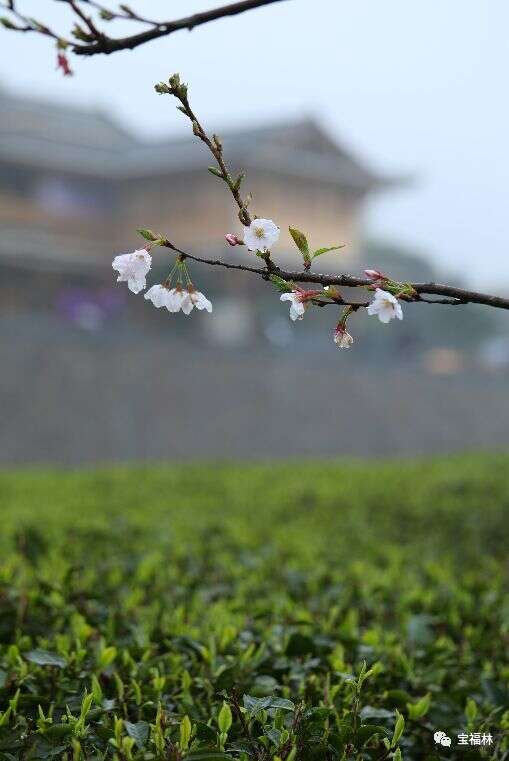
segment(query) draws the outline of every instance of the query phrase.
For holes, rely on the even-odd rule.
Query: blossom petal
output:
[[[151,301],[156,308],[160,308],[166,305],[169,293],[168,289],[161,285],[162,284],[158,284],[151,287],[145,294],[144,298]]]
[[[129,290],[133,293],[137,294],[143,290],[146,286],[146,279],[143,275],[142,277],[132,278],[126,278]]]
[[[185,295],[184,293],[184,297],[181,303],[181,307],[182,311],[185,315],[189,315],[191,312],[194,306],[194,304],[189,294]]]
[[[196,297],[194,301],[195,307],[199,310],[205,310],[210,313],[212,312],[212,305],[210,301],[205,297],[203,293],[199,292],[196,292]]]
[[[182,290],[177,288],[173,288],[169,291],[166,306],[168,311],[172,313],[176,313],[180,311],[183,302],[186,296]]]

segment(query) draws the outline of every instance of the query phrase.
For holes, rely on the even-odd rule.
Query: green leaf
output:
[[[218,726],[221,733],[227,733],[232,725],[232,713],[229,705],[224,701],[218,715]]]
[[[185,750],[189,747],[189,743],[191,736],[192,731],[192,727],[191,722],[188,715],[185,715],[180,723],[180,749]]]
[[[412,702],[412,696],[407,692],[403,690],[396,689],[394,690],[387,690],[386,697],[391,707],[405,709],[408,703]]]
[[[269,706],[271,699],[270,697],[258,698],[245,694],[243,697],[243,703],[248,713],[251,718],[255,716],[259,711],[267,709]]]
[[[124,721],[125,728],[128,734],[136,743],[140,749],[144,748],[148,739],[149,733],[149,724],[143,720],[136,723],[132,723],[127,721]]]
[[[66,659],[55,653],[41,649],[35,649],[24,654],[24,657],[29,661],[35,664],[43,666],[51,666],[60,668],[64,668],[67,664]]]
[[[296,245],[300,251],[305,261],[308,262],[310,261],[310,254],[308,242],[305,234],[295,228],[289,227],[289,231]]]
[[[214,743],[216,739],[216,731],[210,726],[203,722],[196,722],[195,727],[196,738],[201,741],[205,741]]]
[[[293,290],[292,285],[283,279],[275,275],[270,275],[270,280],[276,287],[279,291],[283,292],[287,292]]]
[[[311,258],[313,259],[326,253],[333,251],[339,250],[345,247],[345,244],[344,244],[336,246],[319,248],[313,253]]]
[[[53,725],[48,728],[45,734],[46,737],[54,739],[57,738],[61,738],[72,734],[73,728],[71,724],[67,723],[59,723]]]
[[[405,725],[405,721],[403,715],[396,711],[396,719],[394,731],[393,736],[391,742],[391,747],[394,748],[397,744],[403,733]]]
[[[6,710],[4,713],[0,714],[0,727],[4,727],[3,726],[8,724],[13,709],[11,704]],[[40,707],[39,705],[39,709],[40,711]]]
[[[409,716],[410,719],[418,719],[424,716],[428,711],[430,707],[431,701],[431,695],[432,694],[428,693],[420,699],[414,703],[409,703],[407,704]]]
[[[366,743],[375,735],[379,735],[388,736],[388,732],[386,728],[382,726],[378,725],[367,724],[359,727],[357,732],[357,736],[361,745]]]
[[[468,699],[465,710],[465,714],[469,724],[473,723],[476,717],[478,712],[476,702],[472,699]]]
[[[115,659],[117,655],[117,648],[114,646],[109,646],[103,648],[99,653],[97,659],[98,666],[103,670],[107,669],[111,665]],[[123,684],[118,675],[114,674],[118,692],[123,691]]]
[[[35,754],[33,757],[38,759],[65,758],[65,750],[68,749],[68,745],[64,745],[54,746],[44,740],[40,740],[34,747]]]
[[[213,175],[223,180],[223,176],[221,171],[217,168],[213,166],[208,166],[208,171]]]
[[[283,710],[290,711],[295,711],[295,704],[291,700],[283,698],[275,697],[271,697],[269,705],[266,707],[270,708]]]
[[[277,681],[274,677],[267,675],[261,675],[256,677],[251,688],[254,696],[259,697],[270,696],[277,692],[279,686]]]
[[[92,689],[92,693],[94,700],[98,706],[102,706],[103,696],[103,692],[100,684],[96,676],[93,674],[91,679]]]
[[[146,240],[151,242],[160,239],[161,236],[158,236],[153,232],[149,229],[143,228],[137,228],[137,232]]]
[[[249,717],[252,718],[258,714],[262,710],[267,710],[272,709],[288,711],[292,712],[295,711],[295,704],[290,700],[273,696],[269,696],[261,698],[256,698],[249,695],[243,695],[243,702],[244,706],[248,712]]]

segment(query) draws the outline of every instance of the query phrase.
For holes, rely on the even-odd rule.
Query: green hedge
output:
[[[509,759],[509,612],[507,551],[509,535],[509,457],[501,455],[392,463],[299,462],[270,465],[139,466],[69,472],[37,470],[0,473],[1,528],[0,549],[0,759],[113,759],[289,761],[356,759]],[[485,735],[485,745],[458,746],[458,733]],[[452,738],[450,747],[435,744],[433,733],[442,730]]]

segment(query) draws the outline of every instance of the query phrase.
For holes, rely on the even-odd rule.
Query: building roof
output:
[[[230,130],[219,133],[224,144],[229,163],[237,169],[256,169],[305,179],[314,178],[357,190],[370,190],[386,182],[336,142],[311,118],[296,121],[275,123],[254,128]],[[148,175],[187,170],[192,168],[201,169],[210,159],[207,155],[207,150],[195,136],[178,140],[169,140],[140,144],[130,152],[129,173]]]
[[[109,115],[99,111],[60,105],[46,101],[24,98],[0,90],[0,160],[32,167],[38,166],[92,176],[125,179],[132,177],[153,176],[203,169],[209,161],[205,148],[196,137],[144,141],[126,132]],[[231,130],[220,133],[231,165],[239,168],[275,172],[292,177],[313,178],[363,193],[389,182],[371,170],[335,141],[312,119],[298,121],[272,124],[254,128]]]
[[[136,145],[136,140],[114,122],[108,115],[99,111],[60,105],[48,101],[24,98],[0,90],[0,158],[13,162],[34,166],[40,165],[90,174],[102,174],[113,171],[120,163],[125,152]]]

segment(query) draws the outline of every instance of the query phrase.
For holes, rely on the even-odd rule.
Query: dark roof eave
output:
[[[415,184],[416,178],[412,175],[397,175],[393,176],[381,176],[375,177],[371,190],[375,192],[382,191],[387,191],[405,189],[411,187]]]
[[[377,175],[366,170],[349,167],[347,172],[343,167],[334,167],[332,163],[324,170],[314,165],[312,161],[305,166],[299,163],[297,153],[294,161],[276,162],[254,156],[246,156],[243,161],[234,157],[229,164],[246,171],[248,181],[250,172],[276,174],[280,177],[314,181],[334,185],[341,189],[364,193],[388,189],[403,183],[399,178],[394,178]],[[201,157],[197,157],[194,161],[180,164],[148,166],[145,162],[141,166],[135,167],[124,166],[120,179],[127,181],[134,179],[161,179],[167,176],[172,177],[178,174],[198,174],[206,172],[206,166]]]

